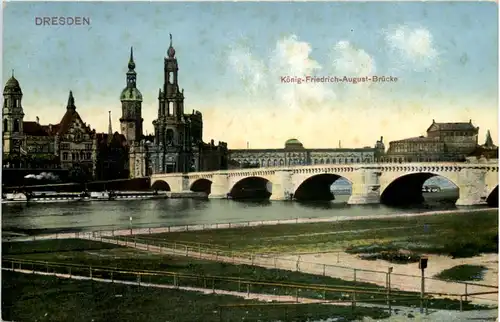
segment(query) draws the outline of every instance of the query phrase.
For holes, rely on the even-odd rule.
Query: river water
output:
[[[447,210],[456,208],[453,203],[431,202],[422,205],[410,206],[403,208],[389,207],[381,204],[373,205],[347,205],[348,196],[336,196],[336,200],[331,202],[322,202],[306,203],[278,201],[249,201],[219,200],[168,199],[146,200],[99,201],[64,203],[28,204],[2,204],[2,232],[14,232],[32,235],[45,233],[121,229],[168,226],[192,224],[208,224],[251,221],[303,218],[314,218],[344,216],[356,217],[360,216],[423,212],[433,210]]]

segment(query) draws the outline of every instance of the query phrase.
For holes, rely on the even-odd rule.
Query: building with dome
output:
[[[128,148],[124,143],[124,139],[117,133],[98,133],[82,120],[75,104],[75,99],[72,91],[70,90],[65,112],[58,124],[41,125],[38,115],[35,121],[25,121],[22,103],[23,93],[18,80],[12,75],[5,85],[3,94],[4,98],[2,118],[3,158],[4,176],[9,169],[22,171],[43,170],[56,173],[62,181],[88,180],[108,178],[113,179],[124,177],[128,177],[128,162],[120,167],[116,159],[117,155],[121,157]],[[16,175],[11,176],[13,183],[23,178]],[[110,178],[110,174],[115,176]]]
[[[385,148],[383,141],[383,137],[376,143],[374,147],[354,148],[341,148],[339,143],[339,148],[315,149],[306,149],[301,142],[294,138],[290,139],[285,142],[284,148],[280,149],[235,149],[229,150],[229,157],[233,165],[241,167],[267,167],[286,166],[303,165],[326,164],[338,164],[369,163],[374,162],[384,154]]]
[[[135,65],[132,52],[131,53],[127,75],[127,86],[122,92],[121,97],[122,105],[121,132],[126,138],[130,145],[130,166],[134,177],[162,173],[205,171],[227,169],[227,146],[226,142],[219,142],[216,146],[213,140],[209,143],[203,142],[203,120],[201,112],[193,110],[191,114],[185,114],[184,101],[184,89],[180,89],[178,75],[179,69],[175,50],[172,43],[172,35],[170,35],[170,45],[167,51],[167,55],[164,59],[164,83],[158,94],[158,117],[153,121],[154,135],[143,136],[141,110],[142,95],[136,87],[136,80]]]

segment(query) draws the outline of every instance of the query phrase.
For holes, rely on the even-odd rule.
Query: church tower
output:
[[[120,98],[122,105],[122,117],[120,118],[121,132],[126,138],[129,145],[134,142],[142,140],[143,134],[142,102],[142,95],[136,86],[137,76],[135,69],[135,64],[133,56],[133,48],[131,48],[130,57],[128,64],[128,71],[126,74],[126,87],[122,92]]]
[[[153,123],[155,130],[155,144],[163,147],[165,155],[159,170],[162,172],[186,172],[189,168],[191,158],[189,152],[190,146],[188,140],[189,133],[186,118],[184,114],[184,91],[179,89],[178,78],[178,63],[172,41],[172,36],[170,33],[170,45],[167,51],[167,56],[164,60],[164,84],[162,89],[160,87],[158,101],[159,99],[158,118]]]
[[[3,92],[4,100],[2,114],[3,121],[2,125],[3,139],[3,154],[25,154],[25,150],[23,148],[24,141],[23,128],[23,122],[24,114],[22,106],[22,100],[23,94],[19,82],[14,76],[14,72],[12,72],[12,77],[7,81]]]

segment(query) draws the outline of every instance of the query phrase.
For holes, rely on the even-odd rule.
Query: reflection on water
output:
[[[165,199],[150,200],[102,201],[44,204],[2,204],[2,229],[34,234],[59,231],[100,230],[123,228],[155,227],[173,225],[200,224],[267,220],[301,218],[316,218],[320,217],[381,215],[397,213],[426,211],[430,209],[455,209],[454,203],[430,202],[424,205],[415,205],[404,208],[394,208],[379,204],[373,205],[346,205],[349,196],[336,196],[335,200],[331,202],[251,201],[219,200]]]

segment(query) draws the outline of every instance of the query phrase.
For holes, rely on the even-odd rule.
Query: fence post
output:
[[[357,274],[357,269],[353,269],[353,281],[356,282],[357,281],[356,272]]]
[[[185,246],[186,254],[185,256],[187,257],[188,255],[188,246],[187,245]]]
[[[189,225],[186,225],[185,230],[186,231],[190,230],[189,229],[189,227],[188,229]]]
[[[139,287],[141,285],[141,281],[140,274],[137,274],[137,280]]]
[[[148,228],[148,233],[151,234],[151,228]]]
[[[255,256],[252,252],[251,257],[251,261],[252,261],[251,265],[254,266],[254,262]]]
[[[218,258],[218,250],[216,250],[215,259],[216,261]]]
[[[113,273],[111,270],[111,282],[114,283],[114,280]]]
[[[341,262],[339,261],[339,257],[340,251],[337,251],[337,263]]]
[[[277,268],[277,259],[278,258],[274,257],[274,267]]]
[[[468,297],[468,283],[465,283],[465,300],[467,303]]]
[[[326,276],[325,271],[326,273],[326,264],[323,264],[323,276]]]
[[[212,278],[212,293],[215,293],[215,278]]]
[[[296,292],[296,303],[300,302],[299,301],[298,299],[299,295],[299,290],[297,287]]]
[[[247,283],[247,298],[251,297],[250,296],[250,285],[251,284]]]
[[[238,292],[241,292],[241,280],[238,280]]]
[[[69,276],[71,279],[72,276],[71,267],[69,267]]]
[[[92,281],[92,269],[90,265],[89,267],[89,272],[90,278]]]
[[[46,263],[46,268],[47,274],[49,271],[49,265],[47,261]]]
[[[460,312],[464,311],[463,310],[463,297],[464,296],[460,295]]]
[[[32,271],[33,275],[35,271],[34,268],[34,263],[32,263]]]

